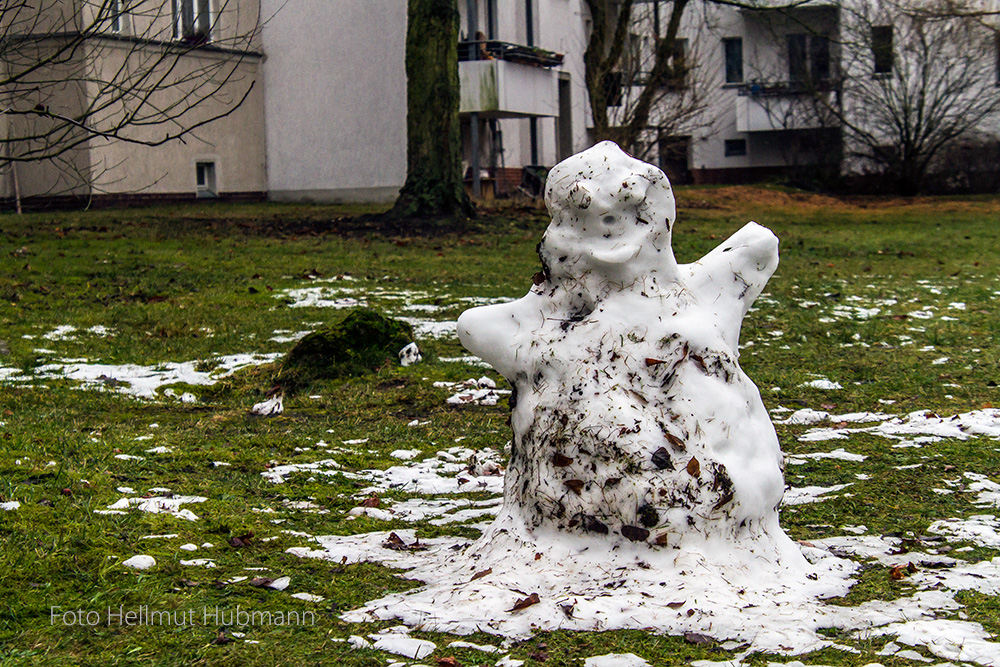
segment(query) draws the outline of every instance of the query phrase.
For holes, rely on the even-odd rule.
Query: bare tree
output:
[[[55,190],[71,191],[81,183],[94,181],[94,166],[83,153],[103,141],[121,141],[144,146],[156,146],[183,139],[203,126],[233,113],[248,97],[253,86],[253,70],[246,65],[260,56],[255,47],[260,25],[257,4],[240,0],[91,0],[0,0],[0,166],[13,175],[15,195],[17,190],[15,165],[42,162],[62,175],[50,186]]]
[[[641,157],[650,145],[641,139],[651,136],[666,137],[691,129],[694,124],[712,122],[706,115],[712,104],[712,76],[702,64],[707,60],[702,32],[707,22],[699,21],[700,28],[693,37],[681,32],[688,15],[716,4],[751,10],[760,9],[788,8],[805,4],[809,0],[790,0],[780,3],[750,0],[583,0],[589,11],[590,31],[584,57],[586,86],[588,91],[595,140],[610,139]]]
[[[843,78],[840,104],[831,104],[817,97],[842,125],[850,171],[875,171],[887,177],[901,194],[918,193],[946,149],[954,142],[978,134],[1000,114],[1000,97],[995,93],[997,32],[983,22],[976,4],[959,0],[859,0],[843,5],[840,32]]]

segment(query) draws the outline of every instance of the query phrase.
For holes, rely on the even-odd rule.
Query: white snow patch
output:
[[[198,496],[176,496],[170,497],[158,496],[149,498],[123,498],[107,507],[107,510],[93,510],[99,514],[124,514],[126,510],[133,507],[137,510],[156,514],[161,513],[192,521],[198,520],[198,516],[189,510],[180,508],[181,504],[206,502],[207,498]]]
[[[837,390],[842,389],[842,384],[823,378],[818,379],[800,384],[800,386],[814,388],[824,390]]]
[[[272,398],[256,404],[251,409],[251,413],[260,416],[271,416],[278,415],[283,413],[283,395],[278,395]]]
[[[848,452],[841,448],[828,452],[819,452],[807,454],[797,454],[786,457],[787,462],[794,465],[804,464],[810,459],[831,459],[860,462],[865,460],[868,456]]]
[[[152,556],[146,555],[136,555],[122,562],[122,565],[129,568],[140,570],[150,569],[156,565],[156,561]]]
[[[205,362],[193,361],[176,363],[169,362],[153,366],[76,363],[60,363],[48,364],[38,367],[31,378],[3,378],[9,380],[34,379],[55,379],[62,378],[79,381],[87,388],[116,391],[129,395],[150,399],[155,398],[159,389],[164,386],[179,383],[195,385],[210,385],[242,368],[271,362],[280,357],[280,353],[267,354],[242,354],[214,357],[209,361],[216,366],[209,372],[196,369]]]
[[[403,634],[393,634],[369,635],[369,638],[374,640],[373,648],[413,659],[421,659],[428,656],[436,650],[436,644],[427,640],[423,640],[409,637]]]
[[[644,659],[632,653],[620,654],[608,654],[586,658],[584,662],[584,667],[647,667],[651,664]]]
[[[782,500],[782,505],[786,506],[813,503],[822,501],[831,498],[825,494],[836,492],[852,485],[852,483],[839,484],[828,487],[814,486],[810,486],[798,488],[790,487],[786,489],[784,496]]]

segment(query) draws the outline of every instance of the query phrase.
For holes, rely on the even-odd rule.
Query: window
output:
[[[196,162],[196,194],[198,198],[212,198],[217,197],[218,193],[216,185],[215,162]]]
[[[1000,32],[996,32],[994,38],[994,53],[995,75],[995,81],[996,85],[1000,86]]]
[[[875,74],[888,74],[892,72],[893,52],[893,27],[890,25],[886,26],[873,26],[871,30],[872,51],[874,62],[874,68],[873,70]]]
[[[742,38],[723,38],[723,44],[725,63],[725,79],[726,83],[742,83],[744,79],[743,70],[743,53]]]
[[[818,83],[830,78],[830,45],[829,38],[824,35],[790,34],[787,37],[789,74],[789,81],[803,83],[807,82]]]
[[[684,38],[675,38],[671,58],[666,70],[663,75],[662,84],[667,90],[677,91],[687,88],[687,75],[688,71],[687,60],[687,44],[688,40]]]
[[[803,34],[790,34],[786,36],[788,53],[789,81],[796,82],[806,81],[808,77],[807,44],[807,35]]]
[[[106,5],[109,19],[109,28],[112,33],[121,33],[124,31],[125,19],[125,11],[123,6],[124,0],[108,0]]]
[[[724,142],[724,154],[727,157],[742,156],[747,156],[747,143],[745,139],[731,139]]]
[[[204,44],[210,41],[212,24],[210,6],[210,0],[173,0],[174,20],[174,38],[195,45]]]
[[[812,81],[817,82],[829,79],[831,74],[830,60],[830,41],[828,37],[824,35],[812,35],[810,41],[809,58]]]
[[[621,105],[623,97],[623,87],[625,78],[622,72],[609,72],[603,78],[602,84],[606,98],[606,105],[609,107],[616,107]]]

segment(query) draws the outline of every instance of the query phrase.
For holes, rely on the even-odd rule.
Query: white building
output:
[[[898,152],[919,151],[936,142],[930,171],[998,171],[977,147],[1000,145],[996,21],[1000,0],[969,0],[974,9],[987,10],[961,22],[903,20],[906,12],[960,6],[940,0],[816,0],[789,8],[780,0],[760,1],[757,10],[693,0],[685,12],[670,72],[643,135],[630,148],[637,156],[660,165],[675,183],[745,182],[783,172],[866,173]],[[234,17],[261,17],[261,29],[242,58],[240,81],[255,83],[248,98],[237,112],[202,128],[187,143],[173,142],[152,148],[92,140],[76,151],[81,173],[94,173],[89,183],[72,192],[78,196],[147,199],[223,195],[294,201],[392,201],[406,178],[406,0],[144,0],[163,4],[149,49],[163,49],[184,36],[183,21],[205,16],[208,39],[183,55],[184,64],[226,56],[216,40],[231,31]],[[478,185],[485,196],[533,186],[525,166],[550,166],[596,141],[585,81],[584,55],[592,23],[585,0],[456,0],[461,14],[460,64],[463,157],[469,190]],[[666,0],[636,0],[626,49],[631,61],[607,79],[617,93],[609,115],[621,118],[651,72],[647,59],[665,30],[672,3]],[[904,124],[923,127],[924,136],[911,140],[892,127],[902,97],[922,94],[952,115],[907,119]],[[21,195],[40,195],[52,190],[53,171],[42,164],[19,166]],[[141,19],[124,16],[103,46],[126,43]],[[12,196],[13,170],[0,175],[0,198]],[[941,90],[962,83],[962,92],[941,103]],[[922,52],[914,44],[929,35],[933,48]],[[921,36],[927,25],[958,26]],[[103,48],[100,62],[111,63],[115,48]],[[80,100],[67,98],[53,103],[71,106]],[[970,128],[954,120],[976,117]]]
[[[262,0],[264,31],[268,173],[268,192],[273,199],[320,201],[392,201],[406,178],[406,97],[405,60],[406,4],[403,0]],[[460,45],[464,160],[471,169],[473,112],[478,114],[481,167],[494,170],[482,175],[489,190],[497,173],[519,184],[523,165],[550,165],[586,146],[586,103],[582,59],[586,39],[581,0],[459,0],[462,42],[473,42],[478,32],[485,43]],[[534,50],[523,47],[537,47],[564,55],[563,63],[551,66],[524,63]],[[485,50],[490,60],[474,60]]]

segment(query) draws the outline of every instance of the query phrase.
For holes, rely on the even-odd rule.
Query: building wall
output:
[[[93,138],[46,160],[15,164],[20,197],[46,200],[78,199],[111,201],[195,197],[195,161],[214,162],[217,193],[261,197],[266,186],[263,126],[263,92],[259,79],[260,54],[246,51],[258,47],[256,0],[217,0],[213,2],[211,40],[203,48],[174,41],[170,0],[147,0],[132,5],[132,11],[117,24],[96,20],[94,3],[78,2],[72,14],[68,0],[48,6],[43,18],[51,23],[54,15],[71,17],[62,24],[79,29],[97,25],[106,36],[88,38],[67,62],[32,75],[12,91],[14,106],[37,105],[71,118],[84,114],[89,127],[130,141],[101,137]],[[9,136],[21,137],[46,127],[46,119],[23,117],[9,125]],[[7,169],[1,196],[13,196],[13,174]],[[183,128],[196,128],[182,138],[161,143],[165,135]],[[58,38],[34,43],[40,53],[58,48]],[[20,141],[10,147],[16,153],[39,144]],[[39,54],[21,53],[27,63]],[[20,25],[25,29],[40,27],[26,22]],[[8,67],[15,68],[24,63],[8,62]]]
[[[264,19],[263,42],[267,56],[264,71],[268,190],[272,199],[318,201],[393,201],[406,177],[406,91],[405,62],[406,3],[398,0],[261,0]]]
[[[214,164],[216,192],[221,196],[238,194],[262,197],[266,189],[263,87],[259,74],[259,58],[248,58],[236,66],[228,54],[194,51],[175,65],[172,73],[177,79],[198,78],[210,73],[228,78],[228,82],[220,91],[203,81],[196,85],[164,89],[154,96],[153,103],[160,108],[175,106],[178,112],[197,96],[209,96],[189,111],[184,112],[180,123],[194,129],[180,140],[154,146],[96,139],[89,142],[92,191],[97,195],[116,195],[131,194],[152,196],[172,194],[196,196],[196,163],[205,162]],[[126,60],[142,56],[125,49],[103,48],[99,60],[103,68],[120,68]],[[146,142],[156,142],[165,129],[155,125],[144,128],[130,128],[127,132],[130,138]],[[91,84],[91,100],[100,100],[100,92]],[[198,126],[213,117],[230,111],[229,115]],[[119,107],[111,110],[116,115],[124,110]]]

